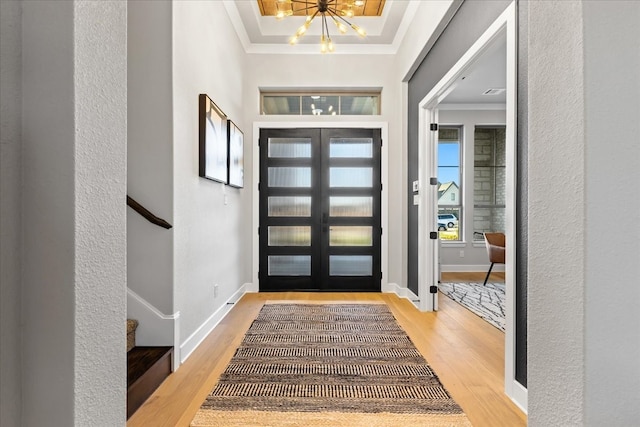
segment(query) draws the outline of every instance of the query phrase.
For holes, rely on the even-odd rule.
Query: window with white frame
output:
[[[506,194],[506,157],[505,126],[477,126],[474,132],[474,211],[473,215],[474,241],[482,241],[484,232],[505,232]]]
[[[438,132],[438,222],[439,239],[449,241],[457,241],[462,240],[462,178],[463,174],[462,153],[462,127],[447,127],[441,126]]]
[[[372,92],[306,92],[302,93],[290,92],[280,92],[262,91],[261,96],[261,114],[266,115],[312,115],[316,116],[331,115],[380,115],[380,91]]]

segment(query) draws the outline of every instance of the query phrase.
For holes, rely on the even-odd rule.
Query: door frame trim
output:
[[[381,153],[381,177],[382,181],[381,204],[381,226],[383,230],[381,244],[381,268],[382,274],[381,287],[382,293],[388,288],[388,259],[389,217],[388,196],[389,192],[388,159],[388,122],[373,121],[333,122],[319,122],[315,121],[295,122],[290,121],[282,122],[270,121],[268,122],[253,122],[252,153],[252,226],[253,233],[252,240],[252,284],[246,284],[248,292],[259,292],[259,279],[258,275],[259,263],[259,238],[258,234],[259,220],[259,194],[258,187],[259,179],[260,155],[258,143],[261,129],[282,128],[357,128],[380,129],[382,142]]]
[[[456,82],[473,62],[482,55],[495,39],[501,35],[506,34],[506,64],[507,68],[506,81],[507,94],[506,107],[506,204],[506,225],[507,247],[505,269],[506,292],[505,301],[506,306],[505,357],[505,393],[527,414],[528,391],[515,380],[515,287],[516,279],[515,270],[516,248],[516,186],[517,102],[517,11],[515,2],[512,2],[423,99],[418,105],[419,119],[419,178],[421,183],[426,182],[429,172],[426,167],[429,163],[428,154],[425,149],[435,143],[433,132],[426,131],[429,120],[438,108],[438,104],[455,88]],[[422,302],[427,291],[427,284],[422,278],[430,277],[433,272],[434,262],[427,262],[425,227],[429,224],[427,214],[419,218],[419,256],[419,295]],[[429,193],[421,190],[419,203],[428,207]],[[427,311],[434,310],[433,304],[426,300],[420,308]]]

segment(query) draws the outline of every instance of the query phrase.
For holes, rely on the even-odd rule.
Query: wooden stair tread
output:
[[[127,375],[127,384],[128,388],[127,399],[127,419],[131,416],[147,399],[155,390],[171,373],[171,366],[173,354],[173,347],[135,347],[127,353],[128,364]]]
[[[127,353],[128,370],[127,371],[127,386],[130,387],[143,375],[148,371],[148,369],[169,352],[172,351],[173,347],[135,347]]]

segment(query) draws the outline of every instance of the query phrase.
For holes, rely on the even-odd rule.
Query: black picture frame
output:
[[[227,133],[228,139],[228,185],[238,188],[243,188],[244,184],[244,134],[236,125],[233,121],[229,120],[227,121],[228,127]]]
[[[228,179],[228,132],[227,117],[217,105],[205,94],[199,94],[199,176],[208,179],[226,184]]]

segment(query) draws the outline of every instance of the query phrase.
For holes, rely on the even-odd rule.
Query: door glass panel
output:
[[[311,226],[270,226],[268,229],[268,246],[311,246]]]
[[[268,143],[268,157],[273,158],[311,158],[311,138],[269,138]]]
[[[373,168],[367,167],[359,168],[355,167],[330,167],[330,187],[336,188],[345,187],[355,187],[359,188],[368,187],[372,187]]]
[[[330,229],[330,246],[372,246],[372,227],[368,226],[332,226]]]
[[[373,144],[371,138],[330,138],[330,158],[372,158],[373,154]]]
[[[311,197],[268,197],[268,215],[271,217],[311,217]]]
[[[268,183],[269,187],[298,187],[307,188],[311,187],[311,168],[307,167],[268,167]]]
[[[311,275],[311,256],[303,255],[286,255],[282,256],[268,256],[268,275],[273,276],[307,276]]]
[[[373,214],[373,197],[330,197],[330,217],[371,217]]]
[[[330,276],[372,276],[372,265],[373,261],[371,256],[355,255],[351,255],[347,256],[343,255],[331,255],[329,260]]]

